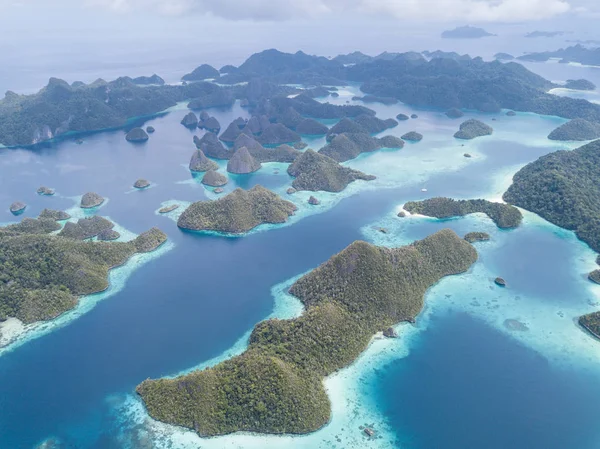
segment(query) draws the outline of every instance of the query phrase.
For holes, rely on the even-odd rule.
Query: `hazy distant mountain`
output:
[[[458,27],[452,30],[447,30],[442,32],[441,37],[444,38],[474,39],[491,36],[496,36],[488,32],[484,29],[470,26],[461,26],[463,27]]]

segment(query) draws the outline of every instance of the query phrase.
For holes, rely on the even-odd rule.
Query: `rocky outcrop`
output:
[[[12,214],[17,215],[23,213],[26,208],[26,204],[22,202],[16,201],[11,204],[9,209]]]
[[[486,241],[490,240],[490,235],[484,232],[468,232],[464,237],[464,238],[467,242],[472,243],[482,241]]]
[[[409,120],[409,116],[405,114],[401,113],[397,115],[396,118],[399,121],[404,121]]]
[[[178,204],[171,204],[173,205],[166,206],[158,210],[160,211],[157,211],[161,214],[165,214],[173,211],[180,207],[179,206]]]
[[[225,147],[219,139],[216,134],[207,131],[201,139],[196,136],[195,135],[193,140],[195,145],[197,149],[201,149],[207,157],[218,159],[228,159],[232,156],[233,152],[231,149]]]
[[[327,132],[328,140],[332,140],[336,136],[344,133],[361,134],[369,134],[369,131],[363,126],[354,120],[348,118],[344,118],[328,130],[330,131]]]
[[[392,128],[398,125],[397,121],[393,119],[389,119],[383,120],[379,118],[369,114],[362,114],[352,119],[357,123],[369,133],[372,134],[377,134],[384,131],[384,130]]]
[[[45,196],[51,196],[55,194],[55,190],[47,187],[46,186],[42,186],[37,189],[37,193],[40,195]]]
[[[201,149],[197,149],[192,155],[189,165],[189,170],[196,172],[203,172],[211,170],[217,170],[219,165],[215,162],[207,158],[203,151]]]
[[[194,203],[187,208],[178,219],[178,226],[184,229],[197,230],[207,230],[231,233],[241,233],[249,231],[259,225],[269,223],[273,224],[285,222],[295,211],[296,207],[293,203],[283,200],[279,196],[260,185],[256,186],[247,191],[238,188],[224,197],[213,201],[202,201]]]
[[[308,203],[311,205],[319,205],[320,203],[320,201],[316,198],[314,196],[310,196],[308,200]]]
[[[91,208],[99,206],[104,202],[104,198],[94,192],[88,192],[83,195],[81,199],[80,206],[82,208]]]
[[[517,115],[516,112],[512,111],[507,111],[506,114],[506,116],[513,117]]]
[[[203,119],[199,120],[198,124],[198,128],[207,130],[208,131],[217,134],[220,132],[221,126],[219,122],[215,117],[211,116],[210,116]]]
[[[455,119],[460,118],[464,116],[464,113],[460,110],[456,108],[454,108],[447,110],[445,114],[448,118]]]
[[[375,177],[341,165],[333,159],[327,156],[309,149],[302,153],[287,169],[289,175],[295,177],[292,186],[296,190],[339,192],[345,189],[348,184],[357,180],[362,180],[369,181],[375,179]]]
[[[155,128],[152,126],[148,126],[146,127],[146,131],[149,135],[150,134],[155,132]]]
[[[423,135],[415,131],[411,131],[402,135],[401,139],[405,141],[419,142],[423,139]]]
[[[496,277],[494,281],[496,285],[500,286],[501,287],[505,287],[507,285],[506,282],[503,278],[499,277]]]
[[[130,142],[136,143],[137,142],[144,142],[148,140],[149,138],[148,134],[142,128],[138,127],[131,129],[126,135],[126,140]]]
[[[231,173],[238,174],[245,174],[254,172],[260,169],[261,165],[250,153],[246,147],[240,147],[233,155],[228,162],[227,167],[227,171]]]
[[[194,113],[190,111],[190,112],[186,114],[183,118],[180,123],[187,128],[191,129],[195,129],[198,125],[198,118]]]
[[[201,182],[205,185],[213,187],[218,187],[226,185],[228,183],[228,179],[220,173],[214,170],[208,170],[204,175]]]
[[[478,120],[474,119],[469,119],[461,124],[459,130],[454,135],[455,138],[464,139],[472,139],[483,136],[490,135],[493,133],[493,128]]]
[[[159,229],[154,227],[149,230],[141,234],[132,241],[133,244],[136,250],[136,252],[145,253],[153,251],[163,244],[167,240],[167,236]]]
[[[137,180],[136,180],[134,184],[133,185],[134,188],[139,189],[144,189],[149,187],[150,186],[150,182],[148,180],[141,178]]]

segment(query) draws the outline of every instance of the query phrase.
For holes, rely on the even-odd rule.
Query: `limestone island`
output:
[[[102,291],[108,288],[108,273],[111,268],[124,264],[135,253],[152,251],[166,240],[166,235],[156,228],[139,235],[136,239],[129,242],[97,242],[88,240],[84,241],[63,236],[48,234],[61,225],[47,226],[52,220],[47,218],[25,220],[19,224],[0,228],[0,251],[2,260],[21,260],[19,264],[3,264],[4,281],[0,282],[0,322],[10,318],[17,318],[25,324],[52,319],[73,308],[78,304],[79,297]]]
[[[55,194],[55,190],[47,187],[46,186],[42,186],[37,189],[37,193],[40,195],[45,196],[51,196]]]
[[[106,200],[102,197],[96,193],[92,192],[88,192],[83,195],[81,199],[80,206],[82,208],[93,208],[101,205]]]
[[[596,139],[600,137],[600,123],[596,122],[591,122],[584,119],[574,119],[565,123],[554,130],[548,135],[548,139],[562,141],[580,141]]]
[[[423,139],[423,135],[415,131],[411,131],[401,136],[401,140],[412,142],[418,142],[422,140]]]
[[[219,167],[217,163],[207,158],[203,151],[201,149],[197,149],[193,154],[190,160],[189,167],[190,171],[197,172],[205,172],[211,170],[217,170]]]
[[[546,155],[527,165],[514,175],[512,184],[502,197],[505,201],[535,213],[550,222],[565,229],[575,231],[577,237],[585,242],[595,251],[600,251],[600,223],[597,219],[600,215],[600,141],[595,141],[576,149],[569,151],[561,150]]]
[[[459,130],[454,135],[455,138],[462,139],[472,139],[483,136],[490,135],[493,133],[493,128],[478,120],[474,119],[469,119],[464,122],[460,125]]]
[[[460,110],[456,108],[452,108],[445,112],[445,114],[448,118],[455,119],[460,118],[464,116],[464,113]]]
[[[376,178],[371,175],[367,175],[361,172],[342,165],[335,160],[327,156],[308,149],[289,166],[287,171],[289,175],[295,178],[291,186],[296,190],[339,192],[345,189],[347,185],[357,180],[362,180],[369,181]]]
[[[565,88],[575,90],[592,91],[596,89],[596,85],[590,81],[585,79],[570,79],[566,81]]]
[[[165,214],[173,211],[180,207],[179,206],[178,204],[175,204],[167,206],[161,208],[158,212],[161,214]]]
[[[38,218],[48,218],[57,221],[62,221],[67,220],[71,217],[70,216],[69,214],[63,211],[48,209],[46,208],[41,211]]]
[[[468,232],[464,237],[464,238],[467,242],[472,243],[483,241],[487,241],[490,240],[490,235],[484,232]]]
[[[386,136],[382,138],[373,137],[366,133],[344,133],[335,136],[328,144],[319,150],[319,153],[330,157],[339,162],[344,162],[355,158],[363,152],[370,152],[378,150],[382,148],[403,148],[404,142],[400,139],[394,136]]]
[[[198,125],[198,117],[193,113],[195,112],[188,112],[183,118],[180,123],[184,126],[189,129],[195,129]]]
[[[438,197],[420,201],[408,202],[404,205],[404,209],[412,214],[418,214],[441,219],[463,216],[474,213],[484,213],[500,228],[515,228],[519,226],[523,218],[521,212],[515,207],[508,204],[492,202],[482,199],[460,200],[456,200],[444,197]]]
[[[319,267],[305,275],[292,285],[290,292],[302,302],[305,308],[301,317],[286,320],[270,319],[255,326],[245,352],[209,368],[171,379],[146,380],[136,387],[150,415],[157,420],[191,429],[203,437],[221,435],[242,431],[275,434],[303,434],[316,431],[331,420],[331,405],[323,382],[324,378],[352,363],[366,349],[374,335],[402,321],[412,321],[422,311],[425,292],[444,277],[466,272],[477,259],[475,248],[450,230],[443,230],[422,240],[401,248],[378,247],[362,241],[356,241]]]
[[[580,317],[578,321],[580,325],[593,335],[596,338],[600,339],[600,312],[595,312],[593,313],[587,314]]]
[[[236,139],[233,146],[234,153],[243,147],[245,147],[253,158],[260,163],[273,162],[290,163],[294,161],[302,152],[286,144],[280,145],[274,148],[266,148],[253,137],[246,134],[240,134]]]
[[[216,134],[210,132],[206,132],[202,138],[198,138],[198,136],[194,136],[193,139],[195,145],[197,149],[201,149],[206,156],[211,158],[218,159],[228,159],[232,156],[233,152],[231,149],[225,147],[219,139]]]
[[[228,181],[227,177],[220,173],[214,170],[208,170],[204,175],[201,182],[205,185],[213,187],[220,187],[226,185]]]
[[[11,204],[9,208],[10,212],[14,215],[18,215],[23,213],[26,208],[27,207],[25,203],[18,201],[16,201]]]
[[[405,121],[409,120],[410,117],[408,115],[401,113],[397,115],[396,118],[399,121]]]
[[[481,28],[469,26],[465,26],[458,27],[452,30],[447,30],[441,33],[441,38],[464,39],[475,39],[492,36],[496,35],[492,34]]]
[[[116,240],[120,238],[120,234],[116,231],[113,229],[106,229],[102,231],[96,236],[98,241],[111,241]]]
[[[151,185],[149,181],[145,179],[141,178],[137,180],[136,180],[134,184],[133,185],[134,188],[139,189],[145,189],[149,187]]]
[[[281,199],[278,195],[258,184],[248,191],[238,188],[224,197],[213,201],[201,201],[191,204],[180,216],[177,223],[180,228],[184,229],[200,231],[204,230],[238,234],[247,232],[262,224],[277,224],[286,222],[289,216],[293,215],[297,208],[292,202]]]
[[[232,156],[227,165],[227,170],[229,173],[240,174],[246,174],[254,172],[261,168],[261,163],[256,160],[250,153],[246,147],[240,147]]]
[[[328,133],[329,129],[328,127],[314,119],[310,118],[305,118],[295,128],[296,132],[302,135],[324,135]]]
[[[115,224],[103,217],[97,216],[93,216],[91,217],[82,218],[75,222],[67,222],[58,235],[78,240],[85,240],[97,236],[103,231],[112,229]]]
[[[590,280],[598,284],[600,284],[600,269],[597,269],[589,273],[588,278]]]
[[[149,138],[148,134],[142,128],[138,127],[131,129],[126,135],[126,140],[130,142],[136,143],[137,142],[144,142],[148,140]]]
[[[149,135],[150,134],[155,132],[155,128],[152,126],[148,126],[146,127],[146,131]]]

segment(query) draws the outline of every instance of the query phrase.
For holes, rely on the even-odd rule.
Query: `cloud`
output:
[[[278,0],[86,0],[87,5],[107,8],[113,11],[124,13],[137,10],[153,10],[162,14],[177,15],[190,13],[207,14],[232,20],[283,20],[299,18],[310,18],[349,13],[374,16],[394,17],[402,19],[437,21],[488,22],[517,22],[550,18],[567,12],[572,9],[568,0],[297,0],[290,2]],[[594,4],[595,0],[580,0],[576,3],[587,3]]]

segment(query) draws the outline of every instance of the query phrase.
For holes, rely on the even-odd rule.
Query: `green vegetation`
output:
[[[469,119],[461,124],[458,131],[454,134],[454,138],[465,139],[472,139],[478,137],[489,135],[493,134],[493,128],[478,120],[474,119]]]
[[[600,338],[600,312],[595,312],[579,317],[579,324],[587,330],[597,338]]]
[[[598,284],[600,284],[600,269],[597,269],[589,273],[588,278],[592,281]]]
[[[491,202],[483,199],[461,200],[456,200],[449,198],[439,197],[419,201],[406,203],[404,209],[411,213],[419,214],[442,219],[466,215],[474,213],[485,213],[499,228],[514,228],[520,225],[522,218],[522,214],[517,208],[507,204]]]
[[[226,196],[215,201],[201,201],[191,204],[180,216],[177,223],[180,228],[192,230],[210,230],[229,233],[241,233],[246,232],[262,224],[269,223],[273,224],[286,222],[289,216],[295,212],[296,206],[291,202],[281,199],[278,195],[259,185],[247,191],[238,188]]]
[[[126,134],[126,140],[130,142],[136,143],[137,142],[144,142],[148,140],[149,138],[148,134],[141,127],[137,127],[132,129]]]
[[[297,158],[288,168],[288,173],[295,178],[292,184],[294,189],[299,190],[339,192],[345,189],[349,183],[359,180],[373,180],[375,177],[341,165],[333,159],[327,156],[308,149]]]
[[[514,175],[512,184],[503,197],[505,201],[533,212],[552,223],[569,230],[575,231],[576,235],[596,251],[600,251],[600,141],[596,141],[571,151],[559,151],[546,155],[527,165]]]
[[[415,131],[411,131],[401,136],[401,139],[406,140],[404,141],[418,142],[422,140],[423,139],[423,135]]]
[[[93,216],[91,217],[81,218],[76,223],[72,222],[67,222],[59,234],[60,236],[79,240],[84,240],[96,236],[102,231],[113,228],[114,224],[105,218],[100,216]]]
[[[577,79],[575,80],[571,79],[566,81],[565,87],[569,89],[576,90],[583,90],[588,91],[595,90],[596,87],[595,84],[588,80],[584,79]]]
[[[382,148],[402,148],[404,144],[402,140],[392,136],[386,136],[382,138],[373,137],[366,133],[343,133],[337,135],[325,146],[319,150],[319,153],[327,156],[339,162],[344,162],[354,158],[364,152],[372,152]]]
[[[246,174],[254,172],[261,168],[261,163],[256,160],[250,153],[246,147],[242,147],[237,149],[228,162],[227,167],[227,171],[231,173],[238,174]]]
[[[49,218],[53,220],[58,221],[68,220],[71,216],[69,214],[63,211],[49,209],[45,208],[47,209],[43,209],[39,215],[39,218]]]
[[[330,420],[330,403],[323,385],[323,378],[353,362],[367,346],[373,335],[401,321],[412,320],[422,310],[425,291],[445,276],[466,272],[476,259],[477,254],[473,247],[450,230],[444,230],[409,246],[392,249],[377,247],[365,242],[357,241],[319,267],[297,281],[290,290],[305,306],[304,315],[290,320],[273,319],[258,324],[253,330],[247,350],[242,354],[210,368],[173,379],[146,380],[136,388],[154,419],[192,429],[202,436],[220,435],[240,431],[271,433],[305,433],[317,430]]]
[[[143,233],[131,242],[103,242],[83,241],[49,233],[61,227],[49,217],[37,219],[24,219],[21,223],[0,228],[0,322],[12,316],[26,323],[52,319],[76,306],[79,296],[95,293],[104,290],[108,287],[108,272],[111,268],[122,264],[136,252],[153,250],[166,240],[166,235],[156,229]]]
[[[203,151],[197,148],[194,152],[190,160],[189,167],[190,171],[203,172],[218,169],[218,164],[215,162],[207,158]]]
[[[464,239],[470,243],[472,243],[480,241],[486,241],[490,240],[490,235],[484,232],[468,232],[464,237]]]
[[[584,119],[574,119],[558,127],[549,134],[548,138],[552,140],[567,141],[580,141],[596,139],[600,137],[600,123],[590,122]]]

